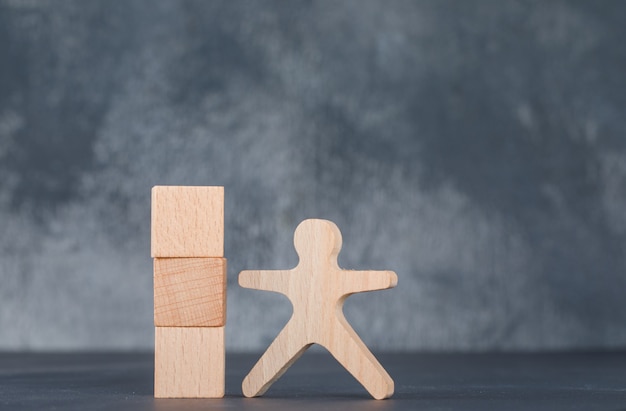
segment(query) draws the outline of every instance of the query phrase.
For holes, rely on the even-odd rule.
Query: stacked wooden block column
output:
[[[226,315],[226,260],[223,256],[224,222],[224,188],[218,187],[155,186],[152,190],[152,217],[151,254],[154,260],[155,398],[223,398],[225,371],[224,330]]]

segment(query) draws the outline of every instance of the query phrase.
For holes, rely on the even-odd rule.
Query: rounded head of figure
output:
[[[300,259],[312,258],[317,259],[325,259],[331,256],[336,258],[341,250],[342,242],[342,236],[338,227],[331,221],[319,219],[308,219],[301,222],[296,229],[294,235],[294,245]]]

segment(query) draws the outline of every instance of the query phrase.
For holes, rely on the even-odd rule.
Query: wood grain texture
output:
[[[215,327],[224,326],[226,319],[226,282],[227,262],[226,258],[154,258],[154,326],[169,327]]]
[[[155,327],[155,377],[154,394],[155,398],[220,398],[224,396],[225,386],[225,366],[224,327]]]
[[[152,192],[151,257],[223,257],[224,231],[224,187],[159,186],[154,186]]]
[[[300,259],[299,264],[292,270],[256,271],[242,271],[239,276],[239,284],[243,287],[282,293],[289,298],[293,306],[293,316],[242,382],[242,389],[245,396],[250,397],[262,395],[304,352],[308,347],[315,343],[322,345],[359,381],[374,398],[379,399],[390,397],[395,389],[391,378],[351,327],[343,315],[343,305],[347,297],[353,293],[393,288],[397,283],[397,275],[392,271],[359,271],[343,270],[338,266],[337,259],[342,243],[341,233],[335,224],[327,220],[304,220],[297,228],[294,237],[294,244]]]

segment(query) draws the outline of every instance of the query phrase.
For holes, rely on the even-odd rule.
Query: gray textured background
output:
[[[65,1],[0,0],[0,349],[151,348],[153,339],[151,261],[149,255],[150,186],[157,184],[226,185],[226,255],[229,259],[228,349],[263,349],[287,320],[291,306],[279,295],[240,289],[235,276],[243,268],[288,268],[298,262],[291,243],[294,228],[305,217],[334,219],[345,235],[340,264],[347,268],[393,269],[400,275],[398,289],[350,297],[346,310],[356,329],[374,349],[480,350],[485,349],[561,349],[587,347],[626,347],[626,141],[626,3],[573,1],[291,1],[287,2]]]

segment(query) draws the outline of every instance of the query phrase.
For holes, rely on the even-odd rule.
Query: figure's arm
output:
[[[276,292],[286,294],[289,286],[289,282],[291,271],[289,270],[246,270],[239,273],[239,285],[246,288]]]
[[[398,279],[396,273],[392,271],[364,271],[342,270],[337,274],[340,276],[339,285],[342,295],[348,295],[353,293],[380,290],[396,287]]]

